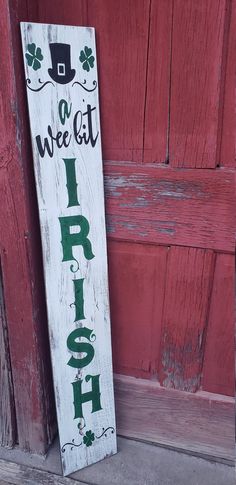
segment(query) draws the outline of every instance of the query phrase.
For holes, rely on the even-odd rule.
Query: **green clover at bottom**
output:
[[[93,441],[95,440],[95,436],[93,432],[90,429],[89,432],[88,430],[83,438],[83,440],[84,444],[88,447],[92,445]]]

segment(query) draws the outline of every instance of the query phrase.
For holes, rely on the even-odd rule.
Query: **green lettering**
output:
[[[75,164],[75,160],[77,159],[73,158],[69,159],[65,158],[63,160],[65,164],[66,172],[66,178],[67,182],[66,184],[68,195],[68,206],[66,207],[78,206],[80,205],[78,201],[77,191],[77,187],[78,185],[76,179]]]
[[[74,406],[75,414],[74,419],[83,418],[83,412],[82,407],[83,403],[87,402],[92,401],[92,413],[96,412],[102,409],[100,399],[100,394],[101,396],[100,390],[99,379],[100,375],[93,376],[88,374],[85,378],[86,382],[92,381],[92,390],[86,393],[82,393],[82,384],[83,380],[80,379],[72,383],[73,388],[74,400]]]
[[[72,356],[67,364],[75,368],[79,369],[84,367],[88,365],[92,360],[94,356],[94,350],[93,346],[89,343],[83,342],[76,342],[76,339],[85,338],[91,342],[91,338],[96,336],[92,335],[93,330],[87,328],[86,326],[82,328],[78,328],[71,332],[67,340],[67,346],[70,351],[78,353],[86,353],[85,357],[76,358]]]
[[[75,309],[75,319],[74,321],[85,319],[84,310],[84,305],[83,286],[84,278],[80,278],[82,279],[74,279],[73,282],[74,286],[75,302],[74,301]]]
[[[62,261],[67,261],[76,260],[73,255],[72,250],[73,246],[82,246],[83,248],[84,255],[87,260],[91,260],[94,256],[92,250],[92,246],[90,241],[87,237],[89,233],[89,224],[87,220],[84,216],[80,215],[75,216],[59,217],[61,228],[61,234],[62,238],[61,242],[63,251],[63,257]],[[73,226],[80,226],[80,233],[70,233],[70,228]]]

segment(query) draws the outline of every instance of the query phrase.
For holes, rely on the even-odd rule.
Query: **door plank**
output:
[[[216,167],[217,140],[220,91],[221,68],[226,0],[177,0],[174,2],[173,21],[172,56],[171,77],[170,126],[170,162],[173,167],[212,168]]]
[[[64,25],[83,26],[87,25],[87,0],[63,0],[59,2],[58,9],[55,2],[49,2],[46,0],[41,0],[37,2],[37,10],[38,10],[35,22],[46,23],[58,24]],[[34,2],[28,2],[30,15],[29,16],[30,21],[33,21],[31,16],[31,10],[35,8]]]
[[[99,70],[101,114],[103,158],[107,160],[126,160],[138,162],[142,160],[143,142],[144,111],[146,84],[147,51],[148,45],[149,13],[150,0],[88,0],[88,23],[95,27],[100,71]]]
[[[151,2],[148,59],[147,88],[145,118],[144,137],[144,162],[165,162],[168,150],[168,122],[170,78],[171,42],[172,16],[172,8],[173,4],[172,0],[160,0]]]
[[[194,394],[176,390],[162,388],[158,383],[142,379],[136,379],[132,377],[116,375],[115,380],[115,394],[117,410],[117,419],[118,433],[123,436],[159,444],[189,453],[225,462],[233,466],[235,462],[235,444],[234,417],[235,399],[201,391]]]
[[[112,329],[115,371],[124,374],[128,374],[138,377],[148,378],[156,372],[160,346],[162,313],[168,248],[155,246],[109,241],[109,278],[111,293]]]
[[[0,269],[0,387],[1,391],[0,406],[0,446],[12,447],[15,443],[16,437],[16,428],[15,415],[14,400],[10,360],[9,349],[7,335],[7,326],[5,310],[2,275],[1,268]]]
[[[171,247],[168,256],[164,309],[163,316],[162,333],[160,357],[158,373],[159,381],[164,387],[177,389],[185,391],[194,392],[199,389],[201,377],[201,372],[204,354],[206,323],[208,316],[208,303],[211,291],[211,282],[213,274],[214,264],[214,253],[209,250],[204,250],[193,248],[183,248]]]
[[[105,182],[107,225],[108,235],[113,238],[136,242],[188,246],[206,248],[233,253],[235,248],[235,230],[236,226],[235,215],[235,192],[234,173],[229,170],[214,171],[210,170],[181,170],[168,167],[135,166],[135,172],[131,164],[106,163],[105,168]]]
[[[1,200],[0,223],[1,244],[0,248],[9,343],[11,359],[18,437],[20,448],[44,454],[52,437],[54,416],[52,411],[53,403],[47,328],[46,330],[45,301],[41,260],[41,249],[39,243],[39,234],[37,210],[35,203],[34,183],[31,162],[30,139],[28,129],[28,122],[25,109],[25,88],[22,75],[22,53],[19,41],[18,9],[21,5],[20,17],[27,15],[25,3],[17,4],[1,1],[0,27],[2,38],[0,45],[0,56],[3,61],[1,65],[0,76],[1,89],[0,98],[1,109],[0,124],[1,137],[0,142],[0,188]],[[17,78],[17,90],[15,83]]]
[[[228,37],[227,54],[226,73],[224,97],[223,118],[223,127],[221,145],[220,164],[221,166],[236,167],[236,161],[235,154],[236,156],[235,133],[236,120],[235,99],[236,64],[235,49],[236,51],[236,31],[235,27],[236,23],[236,2],[233,0],[232,2],[228,2],[230,21]]]
[[[212,297],[211,302],[204,360],[202,385],[204,390],[211,392],[220,393],[227,395],[234,396],[235,392],[234,352],[234,324],[235,316],[234,299],[235,277],[235,259],[234,255],[217,254],[216,265],[214,277]]]

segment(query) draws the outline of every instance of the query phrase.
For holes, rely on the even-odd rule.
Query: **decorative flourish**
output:
[[[68,446],[72,447],[69,449],[73,450],[74,447],[79,447],[83,444],[87,447],[93,446],[92,445],[95,440],[95,438],[98,439],[102,438],[103,436],[107,437],[107,433],[110,429],[111,430],[111,434],[114,434],[115,430],[114,427],[107,427],[106,429],[102,427],[102,432],[100,436],[95,436],[95,434],[92,430],[88,430],[83,437],[83,441],[81,443],[75,444],[75,440],[73,438],[72,441],[67,443],[63,445],[61,449],[62,453],[64,453],[67,446]],[[85,427],[83,426],[81,427],[79,422],[78,427],[80,431]]]
[[[87,447],[92,446],[94,439],[95,441],[95,436],[93,432],[90,429],[89,432],[88,430],[83,438],[83,442]]]
[[[79,58],[80,62],[82,63],[83,69],[87,71],[87,72],[91,71],[89,70],[94,67],[94,63],[95,59],[93,55],[92,54],[92,49],[86,46],[85,45],[84,50],[81,50]]]
[[[86,427],[86,423],[84,418],[80,418],[81,420],[77,425],[78,429],[79,429],[81,435],[82,430]]]
[[[70,271],[74,273],[75,273],[77,272],[79,268],[79,264],[77,260],[74,258],[74,259],[76,263],[76,266],[75,263],[71,264],[70,267]]]
[[[82,445],[82,442],[78,444],[75,444],[75,440],[73,439],[72,438],[72,442],[70,442],[66,443],[62,446],[61,451],[63,454],[66,450],[66,447],[69,446],[71,447],[71,451],[72,450],[74,449],[72,448],[79,447]]]
[[[96,436],[97,439],[100,439],[104,434],[106,438],[107,436],[107,434],[106,434],[108,430],[111,430],[111,434],[114,434],[115,430],[114,427],[107,427],[109,428],[104,429],[106,428],[102,428],[103,431],[101,435],[100,436]]]
[[[26,80],[26,84],[27,88],[31,90],[31,91],[38,92],[42,90],[47,84],[51,84],[55,87],[54,83],[51,81],[46,81],[44,84],[39,78],[38,81],[41,85],[40,87],[35,89],[30,86],[31,82],[31,81],[28,77]]]
[[[26,56],[28,66],[32,67],[35,71],[41,68],[41,62],[43,59],[43,57],[40,46],[36,48],[35,42],[27,45],[27,51],[29,51],[25,53],[25,58]]]
[[[89,89],[85,87],[86,81],[85,79],[83,83],[82,83],[75,81],[72,85],[72,87],[77,84],[81,86],[82,88],[88,92],[93,92],[97,87],[97,81],[95,80],[94,79],[93,84],[94,88],[90,89]]]

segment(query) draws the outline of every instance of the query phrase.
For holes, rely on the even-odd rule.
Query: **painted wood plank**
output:
[[[233,172],[225,170],[216,171],[208,170],[181,170],[168,167],[135,166],[135,174],[131,164],[106,163],[105,168],[105,188],[106,198],[107,228],[109,236],[113,238],[136,242],[188,246],[213,249],[233,253],[235,248],[235,231],[236,227],[235,214],[235,185]]]
[[[235,310],[234,294],[235,284],[235,256],[222,254],[217,254],[216,265],[214,276],[212,296],[207,333],[202,382],[203,389],[211,392],[215,392],[233,396],[235,395],[235,378],[234,361],[235,357],[234,344],[234,332]]]
[[[126,437],[148,441],[190,453],[225,462],[234,466],[235,460],[234,441],[235,437],[234,424],[234,417],[235,399],[201,391],[191,394],[186,392],[162,388],[157,383],[142,379],[136,379],[132,377],[116,375],[115,380],[115,391],[117,415],[117,426],[119,434]]]
[[[35,468],[27,467],[23,465],[7,461],[0,459],[0,476],[7,484],[22,485],[61,485],[82,485],[82,482],[68,478],[63,477],[44,471],[38,470]]]
[[[87,0],[60,0],[60,8],[55,8],[55,3],[52,2],[48,3],[47,0],[42,0],[39,2],[37,2],[37,16],[35,17],[35,21],[43,23],[48,23],[57,24],[85,26],[88,25],[87,18]],[[29,6],[30,11],[34,6],[30,1]]]
[[[229,31],[226,33],[227,37],[226,51],[225,55],[227,56],[226,63],[226,74],[224,96],[223,119],[223,125],[221,145],[220,162],[220,166],[236,167],[236,160],[235,131],[236,121],[235,98],[236,65],[235,57],[236,41],[236,31],[235,27],[236,21],[236,2],[233,0],[232,2],[228,2],[227,6],[229,11],[228,13],[229,17]]]
[[[165,162],[168,155],[169,103],[170,79],[171,41],[173,0],[160,0],[155,2],[151,2],[148,59],[147,86],[145,114],[144,141],[144,162]]]
[[[156,246],[110,241],[108,246],[109,252],[109,279],[111,290],[111,300],[112,324],[114,363],[115,372],[146,378],[154,377],[159,357],[161,334],[162,312],[164,294],[167,256],[168,248]]]
[[[63,472],[67,475],[116,452],[115,422],[112,374],[105,227],[99,112],[94,28],[21,23],[21,29],[35,173],[41,231],[51,352]]]
[[[148,38],[150,0],[89,0],[88,5],[88,23],[96,28],[97,45],[101,68],[99,73],[101,101],[101,120],[103,128],[102,142],[103,150],[103,160],[126,160],[139,162],[142,160],[143,142],[144,112],[146,81]],[[104,61],[107,67],[102,68]]]
[[[27,124],[26,115],[26,99],[22,104],[24,85],[21,81],[23,72],[20,41],[19,36],[19,24],[17,20],[17,9],[9,12],[11,5],[0,0],[0,29],[2,34],[0,46],[0,56],[3,61],[1,65],[0,76],[1,87],[0,100],[1,107],[0,128],[1,132],[0,147],[0,188],[1,200],[0,223],[1,241],[0,248],[9,343],[10,349],[19,446],[23,449],[39,453],[45,453],[52,437],[51,420],[49,413],[53,400],[49,404],[50,398],[50,375],[47,357],[47,341],[45,337],[46,320],[43,310],[44,291],[40,284],[42,277],[40,250],[37,238],[37,215],[34,211],[34,203],[35,197],[32,190],[30,159],[30,147],[26,151],[25,147],[29,137],[24,129]],[[21,16],[25,5],[21,4]]]
[[[15,443],[16,439],[16,425],[14,403],[14,399],[11,369],[9,350],[7,331],[7,326],[5,308],[3,287],[2,274],[0,267],[0,387],[1,391],[0,406],[0,446],[12,447]]]
[[[219,106],[222,54],[226,0],[200,0],[196,2],[189,0],[174,0],[173,21],[172,54],[171,79],[170,117],[170,162],[172,166],[180,167],[215,168],[216,162]]]
[[[161,347],[158,374],[159,381],[164,387],[194,392],[200,388],[201,374],[204,355],[206,324],[208,317],[209,303],[215,258],[212,251],[193,248],[171,247],[168,256],[165,295],[163,314]]]

